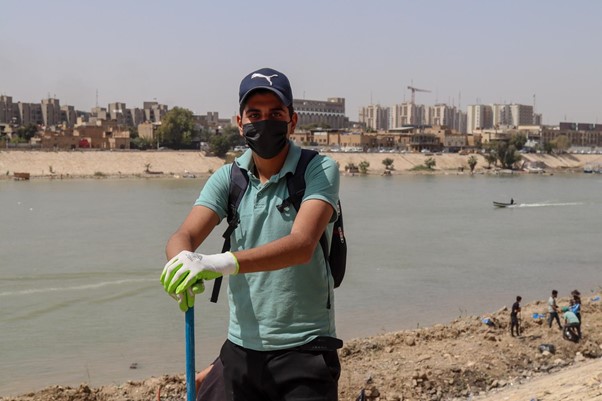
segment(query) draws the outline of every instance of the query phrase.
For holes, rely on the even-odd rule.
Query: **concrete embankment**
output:
[[[214,171],[224,164],[224,159],[207,156],[197,151],[21,151],[0,151],[0,176],[5,178],[12,177],[15,172],[29,173],[33,177],[61,177],[114,176],[149,176],[148,172],[162,172],[164,176],[181,176],[186,174],[207,175]],[[339,163],[342,172],[349,163],[358,164],[363,161],[369,162],[368,174],[382,174],[385,167],[382,161],[388,158],[393,160],[393,174],[404,174],[416,166],[423,165],[427,158],[431,157],[436,161],[435,172],[456,172],[461,169],[468,171],[468,159],[471,155],[447,154],[433,155],[389,153],[327,153]],[[548,172],[571,171],[582,171],[586,165],[602,165],[602,155],[575,155],[571,154],[561,155],[525,154],[522,161],[541,166]],[[482,155],[477,155],[477,173],[489,165]]]

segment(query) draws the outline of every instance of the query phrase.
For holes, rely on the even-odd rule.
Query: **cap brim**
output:
[[[239,105],[242,105],[246,100],[254,91],[262,89],[268,90],[276,94],[285,106],[289,106],[290,105],[289,101],[282,92],[272,87],[268,86],[258,86],[251,89],[245,93],[242,97],[239,102]]]

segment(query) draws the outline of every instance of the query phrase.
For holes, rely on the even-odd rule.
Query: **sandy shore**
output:
[[[32,178],[107,177],[181,177],[187,174],[208,175],[224,164],[224,159],[205,156],[203,152],[193,151],[15,151],[0,151],[0,178],[11,178],[15,172],[29,173]],[[383,160],[389,158],[393,160],[393,174],[406,174],[415,166],[423,165],[426,158],[433,157],[436,162],[435,171],[441,173],[458,173],[459,169],[464,168],[464,172],[468,172],[467,160],[469,156],[456,154],[446,154],[427,156],[419,154],[377,153],[327,153],[339,163],[342,172],[348,163],[358,164],[364,160],[370,164],[368,174],[382,174],[384,170]],[[524,161],[541,163],[547,172],[576,171],[580,173],[585,165],[602,165],[602,155],[566,155],[556,156],[552,155],[524,154]],[[476,171],[483,172],[488,162],[480,155],[475,155],[478,160]],[[163,174],[148,174],[147,168],[152,172]]]
[[[479,316],[460,316],[449,323],[350,340],[339,352],[342,368],[339,384],[339,400],[354,401],[363,388],[368,401],[395,401],[412,400],[495,401],[512,400],[521,401],[602,400],[602,307],[599,287],[582,296],[583,338],[578,344],[565,340],[556,326],[548,328],[544,319],[537,319],[532,316],[547,311],[547,300],[540,300],[523,306],[521,318],[521,337],[511,337],[509,331],[509,304],[494,313]],[[18,396],[0,397],[0,401],[109,401],[184,400],[186,392],[183,372],[179,375],[170,375],[93,388],[84,383],[78,387],[56,386]],[[543,349],[542,344],[554,345],[553,353]],[[568,298],[559,298],[559,306],[568,305]],[[489,318],[495,325],[484,324],[484,318]]]

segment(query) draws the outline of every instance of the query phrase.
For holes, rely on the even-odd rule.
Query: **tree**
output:
[[[484,157],[488,164],[488,168],[491,168],[491,165],[496,165],[498,158],[496,151],[492,148],[488,148],[484,154]]]
[[[503,168],[512,169],[517,162],[521,160],[522,157],[518,150],[514,144],[510,144],[510,142],[501,141],[496,144],[496,152],[499,160]]]
[[[28,125],[19,127],[16,132],[19,137],[24,141],[28,141],[35,136],[38,130],[38,128],[36,124],[30,124]]]
[[[210,139],[209,144],[211,153],[218,157],[224,157],[231,148],[231,143],[228,137],[224,135],[215,135]]]
[[[570,148],[571,144],[570,139],[565,135],[561,135],[551,141],[558,152],[559,153],[564,153]]]
[[[358,168],[359,166],[359,170],[362,174],[366,174],[370,165],[371,164],[367,161],[363,161],[359,163]]]
[[[394,160],[390,158],[384,158],[386,159],[382,160],[383,165],[385,165],[385,169],[388,170],[393,170],[394,168],[393,166]]]
[[[436,161],[431,157],[430,157],[425,160],[424,164],[427,169],[432,170],[435,165],[436,165]]]
[[[519,151],[523,148],[527,140],[526,136],[523,134],[515,134],[513,135],[512,135],[509,141],[509,145],[514,145],[515,149]]]
[[[477,160],[476,156],[472,155],[468,158],[467,162],[469,166],[471,174],[472,173],[473,173],[475,168],[477,164]]]
[[[190,147],[194,129],[193,112],[185,108],[175,107],[167,112],[161,121],[161,125],[158,130],[158,137],[161,138],[161,143],[169,147],[178,149],[184,147]]]

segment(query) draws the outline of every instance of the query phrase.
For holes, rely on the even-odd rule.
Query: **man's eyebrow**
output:
[[[286,111],[287,109],[283,106],[279,106],[270,109],[270,112],[277,111]],[[262,111],[258,108],[250,108],[244,111],[245,114],[254,112],[258,112]]]

